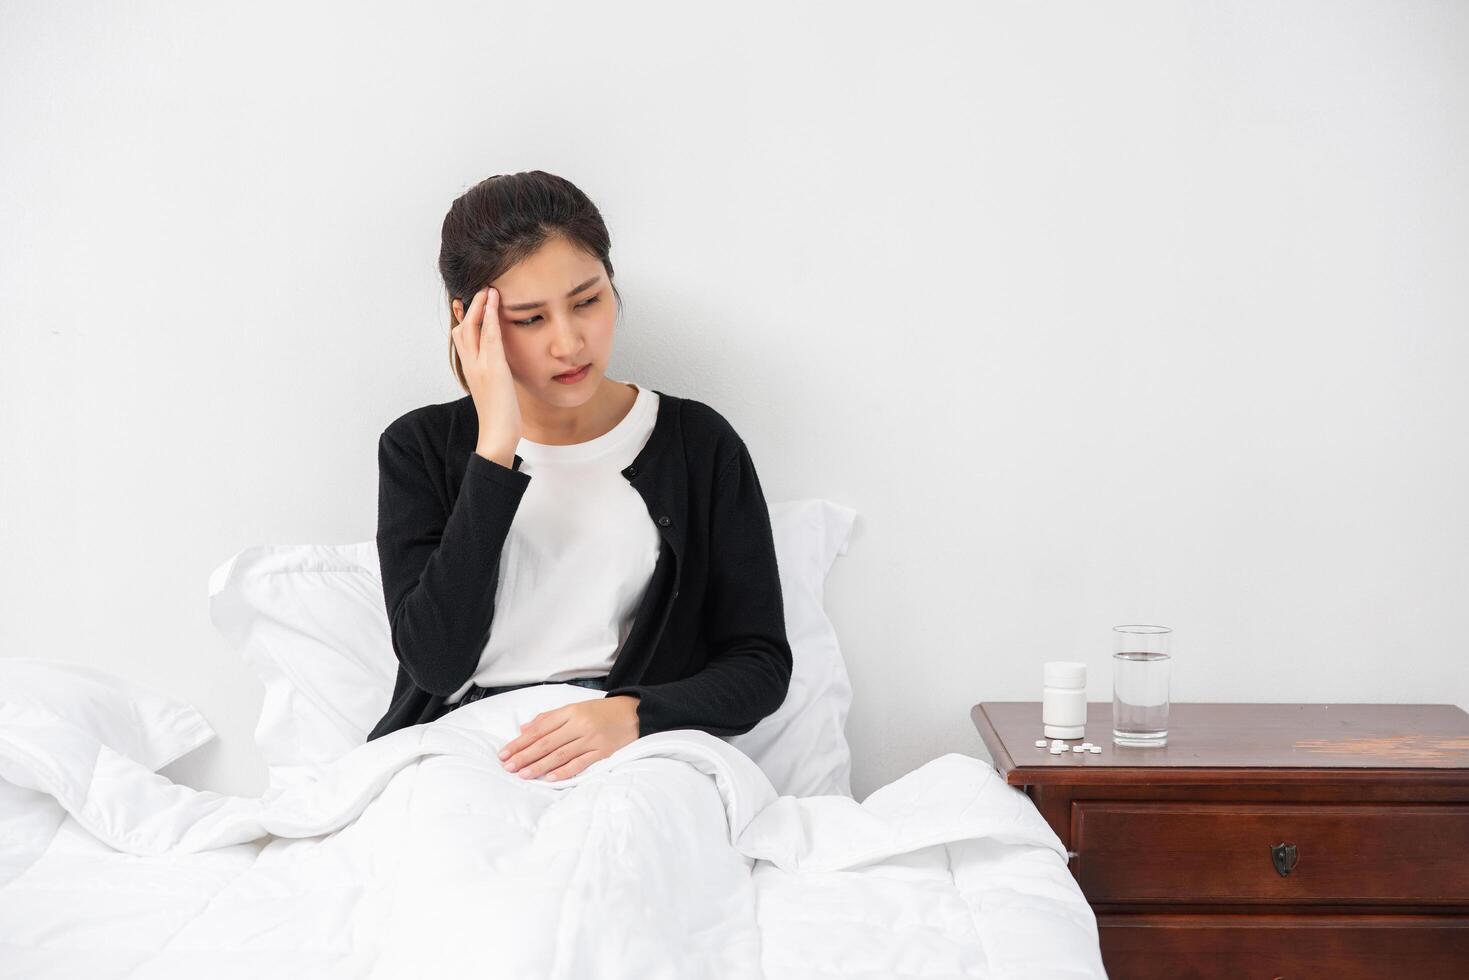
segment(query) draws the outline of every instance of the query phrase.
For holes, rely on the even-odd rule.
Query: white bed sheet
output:
[[[721,739],[690,729],[650,734],[561,784],[505,773],[494,754],[537,712],[602,693],[568,685],[542,685],[483,699],[438,720],[386,735],[315,771],[310,782],[249,798],[195,790],[169,781],[35,707],[0,703],[0,976],[36,978],[311,977],[394,978],[438,975],[591,978],[1104,977],[1093,915],[1066,867],[1063,848],[1029,801],[978,758],[948,753],[857,802],[845,797],[780,797],[754,762]]]

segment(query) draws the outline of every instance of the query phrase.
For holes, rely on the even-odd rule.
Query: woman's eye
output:
[[[532,325],[534,321],[540,319],[539,314],[537,316],[521,320],[516,320],[512,321],[515,325],[528,326]],[[577,304],[577,308],[587,307],[599,301],[600,296],[593,296],[587,300]]]

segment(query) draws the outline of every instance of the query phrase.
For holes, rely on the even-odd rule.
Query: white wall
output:
[[[440,220],[453,197],[489,174],[543,168],[578,182],[604,211],[626,309],[610,376],[705,400],[726,414],[749,442],[770,500],[823,495],[861,511],[850,552],[831,575],[830,596],[857,690],[849,727],[858,797],[944,751],[984,754],[967,714],[977,700],[1036,698],[1044,659],[1086,659],[1092,699],[1108,698],[1109,627],[1133,621],[1176,628],[1176,699],[1469,702],[1463,643],[1469,632],[1469,386],[1469,7],[1460,2],[1311,3],[831,4],[581,4],[320,5],[0,4],[0,509],[0,654],[90,661],[197,702],[223,737],[165,772],[197,786],[251,794],[265,785],[250,739],[261,691],[207,621],[207,573],[247,544],[362,541],[374,531],[377,433],[408,407],[455,397],[435,268]]]

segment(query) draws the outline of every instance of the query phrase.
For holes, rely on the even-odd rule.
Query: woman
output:
[[[792,668],[768,508],[747,447],[728,422],[707,404],[606,377],[620,297],[614,287],[609,234],[595,205],[569,181],[540,171],[490,177],[456,199],[444,221],[439,266],[451,305],[450,361],[466,397],[409,411],[390,424],[379,439],[378,553],[398,673],[389,709],[367,739],[435,719],[480,697],[538,683],[572,683],[603,690],[606,695],[542,712],[500,754],[504,768],[525,777],[567,778],[647,733],[691,727],[718,735],[741,734],[781,706]]]

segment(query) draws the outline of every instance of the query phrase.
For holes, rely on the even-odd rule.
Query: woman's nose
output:
[[[552,356],[558,358],[563,358],[573,355],[582,348],[583,343],[578,331],[573,328],[569,323],[563,323],[554,336],[551,352]]]

